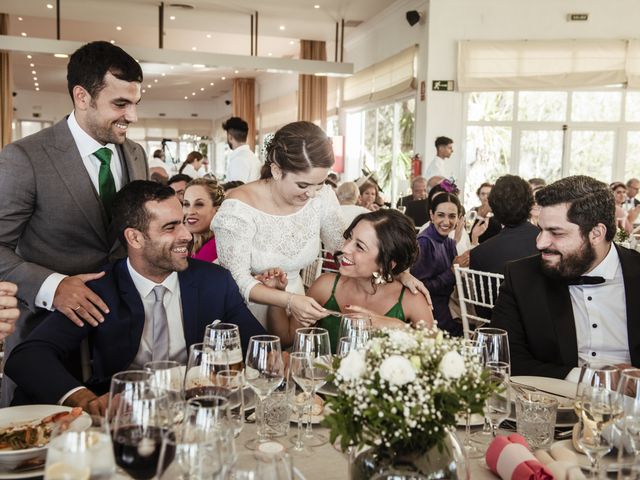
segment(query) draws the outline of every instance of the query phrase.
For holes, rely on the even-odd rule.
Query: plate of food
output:
[[[38,474],[37,469],[44,466],[47,446],[55,427],[63,423],[70,423],[82,415],[85,415],[80,408],[73,408],[56,405],[26,405],[0,409],[0,479],[9,478],[27,478]]]

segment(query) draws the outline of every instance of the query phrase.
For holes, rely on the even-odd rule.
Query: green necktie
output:
[[[97,150],[94,154],[99,160],[101,164],[100,166],[98,179],[99,189],[99,194],[109,219],[111,218],[111,208],[116,191],[115,182],[110,167],[112,152],[109,148],[104,147]]]

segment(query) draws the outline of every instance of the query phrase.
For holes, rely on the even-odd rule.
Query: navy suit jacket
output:
[[[138,352],[145,320],[143,304],[130,275],[125,259],[107,265],[105,276],[87,285],[106,302],[110,311],[105,317],[105,321],[95,328],[88,325],[79,328],[59,312],[52,312],[26,339],[13,350],[6,363],[5,372],[18,386],[12,404],[32,403],[55,404],[71,389],[84,385],[98,395],[107,393],[112,375],[129,367]],[[264,329],[248,309],[229,271],[217,265],[190,259],[188,269],[178,273],[181,296],[184,335],[187,348],[194,343],[202,342],[206,326],[216,319],[239,325],[243,351],[245,353],[250,336],[265,334]],[[73,356],[83,339],[88,336],[92,361],[92,377],[84,384],[73,375],[66,364]]]

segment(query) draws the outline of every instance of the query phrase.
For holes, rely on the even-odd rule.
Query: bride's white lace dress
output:
[[[328,251],[335,251],[342,246],[345,226],[340,207],[336,197],[330,186],[325,185],[314,198],[310,200],[298,211],[289,215],[274,215],[266,213],[236,199],[228,199],[223,202],[212,223],[220,264],[229,269],[249,307],[258,320],[264,325],[266,324],[266,306],[250,303],[249,294],[252,288],[259,283],[253,276],[271,268],[279,267],[287,272],[289,281],[287,291],[304,294],[304,289],[300,275],[300,270],[313,262],[319,254],[321,239]]]

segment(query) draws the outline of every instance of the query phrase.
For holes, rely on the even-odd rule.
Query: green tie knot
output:
[[[111,207],[116,191],[115,182],[111,172],[110,163],[113,151],[106,147],[102,147],[95,152],[94,153],[101,163],[99,171],[98,183],[99,189],[99,194],[109,219],[111,218]]]
[[[110,162],[112,155],[112,150],[106,147],[103,147],[99,149],[93,154],[100,160],[101,164],[101,165],[105,165],[108,167],[110,166]]]

